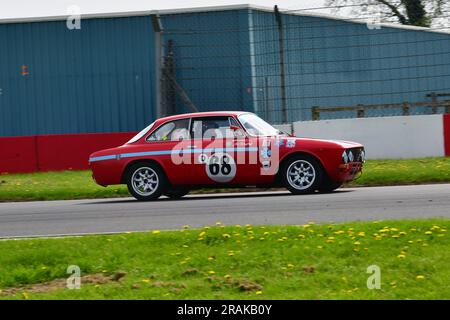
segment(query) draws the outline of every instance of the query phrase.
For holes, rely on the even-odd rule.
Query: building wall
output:
[[[367,158],[372,159],[400,159],[430,157],[437,157],[449,155],[445,147],[448,143],[450,137],[448,134],[448,115],[421,115],[419,116],[407,116],[381,117],[308,121],[294,122],[293,126],[295,135],[299,137],[310,137],[326,139],[330,139],[354,141],[361,143],[365,146]]]
[[[311,106],[331,107],[364,104],[377,104],[428,101],[426,94],[432,92],[450,92],[450,34],[383,27],[379,29],[369,29],[366,24],[315,17],[283,14],[285,45],[287,107],[290,121],[311,120]],[[257,87],[255,91],[260,92],[257,109],[266,119],[276,122],[281,121],[280,79],[278,34],[274,13],[252,10],[254,30],[256,63],[255,63]],[[401,115],[401,109],[396,110],[376,110],[366,112],[366,116]],[[329,118],[356,117],[355,112],[323,114]],[[411,113],[424,113],[424,109],[412,109]]]
[[[231,10],[227,11],[217,11],[161,15],[162,26],[164,30],[163,39],[166,55],[168,41],[172,40],[174,44],[176,79],[187,93],[192,101],[200,111],[229,110],[254,110],[253,91],[253,80],[249,42],[251,34],[247,31],[250,27],[249,10]],[[179,98],[177,104],[177,112],[184,112],[189,111]]]
[[[64,21],[0,24],[0,136],[23,136],[27,135],[137,131],[152,121],[155,116],[155,61],[154,34],[150,17],[140,17],[83,19],[81,23],[81,30],[68,30]]]

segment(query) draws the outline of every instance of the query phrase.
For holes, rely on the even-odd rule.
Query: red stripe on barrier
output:
[[[123,144],[137,133],[106,133],[84,134],[48,135],[18,137],[4,137],[0,138],[0,173],[20,173],[40,171],[67,170],[79,170],[88,169],[88,158],[91,153],[103,149],[115,147]]]
[[[450,114],[445,114],[443,115],[443,119],[444,125],[443,123],[444,133],[444,144],[445,154],[446,156],[450,156]]]

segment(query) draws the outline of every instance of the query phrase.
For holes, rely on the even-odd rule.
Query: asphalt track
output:
[[[179,200],[171,200],[164,198],[154,202],[138,202],[131,198],[92,200],[80,200],[0,203],[0,238],[38,236],[73,235],[92,233],[111,233],[129,231],[139,231],[159,229],[179,229],[186,224],[195,227],[214,225],[218,220],[227,225],[244,224],[260,225],[265,224],[302,224],[310,221],[323,222],[331,222],[436,217],[450,217],[450,184],[360,188],[342,189],[330,194],[319,194],[294,196],[286,192],[268,192],[201,195],[192,195]]]

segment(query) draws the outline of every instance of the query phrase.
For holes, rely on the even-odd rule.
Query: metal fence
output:
[[[425,102],[427,94],[434,93],[438,97],[450,91],[450,34],[443,28],[422,29],[368,24],[365,17],[360,19],[333,19],[315,15],[308,12],[284,12],[250,9],[172,14],[161,16],[164,70],[168,70],[176,85],[166,86],[161,95],[169,113],[196,110],[246,110],[255,112],[272,123],[283,123],[321,118],[340,118],[362,116],[378,116],[437,113],[448,112],[448,102]]]

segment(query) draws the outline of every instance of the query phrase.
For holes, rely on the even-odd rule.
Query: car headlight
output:
[[[365,153],[363,149],[360,154],[361,160],[363,163],[365,160]]]
[[[348,156],[348,158],[349,162],[353,162],[354,160],[354,156],[352,151],[349,151]]]
[[[342,154],[342,159],[345,164],[348,163],[348,156],[345,150]]]

